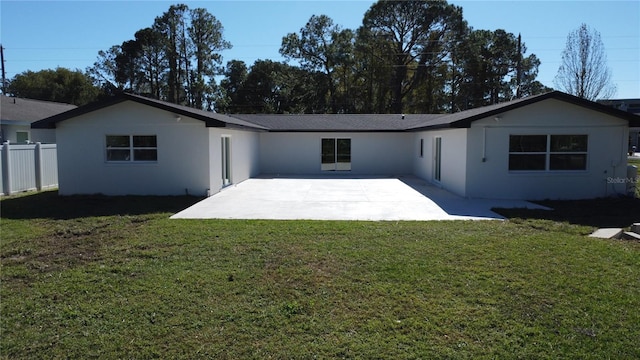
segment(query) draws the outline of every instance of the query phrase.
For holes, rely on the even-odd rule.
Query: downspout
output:
[[[486,162],[486,136],[487,126],[483,127],[483,141],[482,158],[482,162]]]

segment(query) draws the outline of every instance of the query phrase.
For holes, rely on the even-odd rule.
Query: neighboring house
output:
[[[599,100],[598,103],[616,108],[617,109],[629,112],[638,116],[640,116],[640,99],[616,99],[614,100]],[[635,146],[637,152],[640,152],[640,127],[631,127],[629,133],[629,151]]]
[[[572,199],[601,197],[625,193],[625,184],[610,179],[627,177],[627,158],[624,146],[630,126],[639,126],[635,115],[559,92],[545,94],[452,114],[400,115],[222,115],[128,94],[99,103],[75,109],[34,123],[33,128],[55,129],[58,142],[59,190],[61,195],[101,193],[111,195],[134,194],[175,195],[186,193],[200,195],[216,193],[226,186],[260,175],[293,176],[320,176],[330,174],[346,176],[384,175],[389,176],[414,175],[461,196],[477,198],[526,199]]]
[[[55,143],[55,131],[48,129],[31,129],[31,123],[75,108],[75,105],[29,99],[10,97],[1,94],[0,113],[0,144],[6,142],[22,144],[29,142]]]

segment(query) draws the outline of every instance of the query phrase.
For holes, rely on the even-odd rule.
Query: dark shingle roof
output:
[[[258,125],[224,115],[180,105],[132,94],[123,93],[106,100],[81,107],[47,118],[32,124],[32,128],[54,128],[58,122],[62,121],[84,114],[126,101],[132,101],[175,113],[179,115],[188,116],[205,122],[207,127],[228,127],[249,128],[257,130],[268,130]]]
[[[78,107],[74,105],[47,101],[10,97],[2,95],[0,105],[0,120],[6,123],[9,122],[18,122],[28,124]]]
[[[409,115],[387,114],[278,114],[233,114],[232,117],[250,122],[264,127],[274,132],[329,132],[333,131],[352,132],[384,132],[405,131],[409,128],[432,120],[444,116],[439,114],[413,114]]]
[[[321,114],[317,115],[291,114],[238,114],[224,115],[130,94],[122,94],[109,100],[75,109],[47,118],[32,124],[33,128],[54,128],[57,122],[125,101],[129,100],[204,121],[208,127],[225,127],[244,128],[259,131],[286,132],[392,132],[413,131],[443,128],[468,128],[473,121],[489,117],[547,99],[556,99],[627,120],[632,127],[640,127],[640,117],[633,114],[560,92],[554,91],[543,94],[450,114]]]
[[[639,120],[639,117],[635,117],[629,113],[587,100],[557,91],[553,91],[547,93],[514,100],[497,104],[490,105],[446,115],[438,118],[433,121],[423,123],[409,129],[414,130],[434,128],[463,128],[470,127],[471,123],[480,119],[494,116],[502,113],[547,99],[555,99],[570,103],[610,115],[628,120],[631,126]]]
[[[402,115],[393,114],[389,115],[361,115],[357,114],[319,115],[254,115],[234,114],[230,116],[263,126],[271,131],[367,131],[413,131],[443,128],[469,128],[472,122],[480,119],[494,116],[502,113],[547,99],[556,99],[628,120],[631,126],[640,126],[640,117],[600,104],[557,91],[542,94],[463,111],[451,114],[406,114],[402,120]]]

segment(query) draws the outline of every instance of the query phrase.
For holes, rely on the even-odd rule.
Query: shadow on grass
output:
[[[175,213],[184,209],[203,199],[192,196],[105,196],[101,195],[59,196],[56,190],[37,193],[4,197],[0,203],[0,218],[11,219],[33,219],[38,218],[59,219],[63,220],[86,217],[122,215],[138,215],[158,213]]]
[[[539,219],[556,221],[599,228],[611,227],[620,228],[624,228],[628,227],[634,223],[640,222],[640,199],[625,197],[619,198],[606,198],[590,200],[558,201],[539,201],[535,203],[552,208],[552,210],[510,209],[492,209],[496,212],[507,218]]]

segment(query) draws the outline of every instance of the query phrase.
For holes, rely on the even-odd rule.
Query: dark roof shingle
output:
[[[347,132],[384,132],[405,131],[412,127],[443,116],[439,114],[413,114],[409,115],[387,114],[231,114],[232,117],[256,124],[266,128],[273,132],[334,132],[338,131]]]
[[[46,118],[78,107],[74,105],[47,101],[22,98],[18,98],[2,95],[0,105],[0,120],[4,122],[23,122],[26,124]]]

